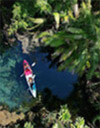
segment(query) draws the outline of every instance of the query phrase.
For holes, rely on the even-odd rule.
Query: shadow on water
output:
[[[36,74],[36,80],[37,90],[40,92],[44,90],[45,88],[49,88],[52,92],[53,94],[59,96],[57,97],[63,98],[67,97],[72,92],[73,88],[73,83],[75,83],[77,79],[77,75],[73,75],[67,71],[58,72],[56,68],[57,67],[49,68],[50,62],[46,59],[47,53],[42,53],[40,52],[40,48],[36,48],[35,51],[36,52],[30,52],[29,54],[23,53],[22,46],[21,42],[19,40],[17,46],[14,46],[7,51],[1,56],[0,57],[0,103],[4,103],[8,105],[11,108],[20,106],[23,102],[29,102],[33,99],[28,90],[27,92],[28,87],[27,85],[24,77],[21,78],[20,76],[23,72],[23,64],[22,66],[23,59],[26,59],[31,65],[35,60],[36,64],[33,68],[32,67],[34,73]]]

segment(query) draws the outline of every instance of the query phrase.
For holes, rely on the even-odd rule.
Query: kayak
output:
[[[26,60],[23,60],[24,76],[25,74],[26,81],[28,85],[30,91],[33,97],[36,98],[36,88],[35,79],[35,75],[34,75],[32,70],[29,64]],[[29,79],[31,78],[32,79],[32,83],[30,85]],[[26,67],[27,67],[27,68],[26,69]]]

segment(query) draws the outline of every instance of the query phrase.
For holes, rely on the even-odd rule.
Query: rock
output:
[[[18,120],[23,120],[25,116],[23,113],[20,113],[19,115],[14,112],[10,113],[10,112],[6,110],[2,110],[1,112],[0,110],[0,124],[1,126],[5,126],[16,123]]]
[[[27,34],[27,33],[23,35],[21,35],[18,33],[16,33],[17,41],[18,39],[21,43],[23,52],[24,53],[28,54],[30,51],[34,51],[35,46],[36,47],[39,47],[41,45],[38,38],[37,37],[37,33],[35,33],[32,35]]]
[[[16,34],[17,40],[21,41],[23,53],[29,54],[27,53],[29,53],[27,49],[28,49],[29,43],[29,39],[28,35],[21,35],[17,33]]]

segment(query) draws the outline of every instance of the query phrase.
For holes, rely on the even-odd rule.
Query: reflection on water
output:
[[[38,91],[42,91],[43,89],[48,87],[48,88],[53,91],[51,92],[61,98],[63,98],[69,95],[73,88],[72,84],[76,81],[77,77],[76,75],[70,75],[72,74],[66,71],[62,72],[58,72],[56,69],[57,68],[49,68],[49,63],[46,58],[46,54],[42,53],[40,53],[38,49],[37,49],[35,53],[25,54],[23,54],[21,48],[21,44],[17,45],[19,46],[14,46],[14,47],[10,49],[0,57],[0,103],[5,103],[11,107],[11,108],[14,107],[19,106],[23,103],[21,102],[28,102],[33,99],[31,95],[27,89],[28,87],[26,83],[25,78],[20,78],[20,74],[23,73],[22,63],[23,59],[27,59],[27,62],[28,60],[31,65],[33,61],[36,61],[36,65],[37,66],[33,67],[33,70],[36,75],[36,82]]]

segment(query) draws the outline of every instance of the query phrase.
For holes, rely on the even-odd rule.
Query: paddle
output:
[[[31,66],[31,67],[35,66],[36,63],[34,62]]]
[[[36,62],[32,63],[31,67],[35,66],[36,63],[34,63]],[[24,76],[24,73],[23,73],[19,76],[22,77]]]

